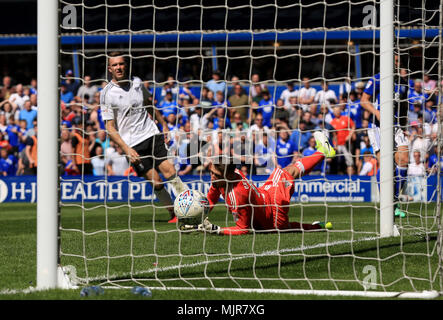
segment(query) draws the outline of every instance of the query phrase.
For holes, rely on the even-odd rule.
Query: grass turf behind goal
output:
[[[61,265],[75,271],[74,279],[80,284],[98,284],[108,287],[130,287],[134,285],[143,285],[151,287],[191,287],[340,290],[397,291],[443,290],[439,286],[436,238],[436,228],[426,221],[433,221],[433,208],[428,206],[429,217],[416,214],[422,210],[419,205],[409,205],[407,218],[397,221],[401,236],[384,239],[378,238],[378,213],[371,204],[352,206],[336,204],[327,206],[327,218],[334,223],[334,230],[325,232],[302,232],[258,233],[241,236],[220,236],[197,233],[179,233],[175,226],[167,223],[168,217],[166,210],[153,208],[140,203],[130,205],[113,205],[106,207],[89,204],[85,206],[83,216],[81,206],[73,205],[62,207],[61,222]],[[0,282],[0,290],[24,289],[35,285],[35,204],[5,204],[0,217],[3,227],[0,244],[2,259],[5,263],[0,268],[3,276]],[[325,217],[326,208],[322,203],[291,207],[290,216],[292,220],[308,223]],[[210,215],[213,222],[222,226],[234,224],[224,207],[217,207]],[[206,296],[203,292],[186,290],[190,299]],[[425,234],[420,229],[429,230]]]

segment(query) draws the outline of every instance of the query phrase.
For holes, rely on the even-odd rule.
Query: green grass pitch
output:
[[[77,277],[107,287],[126,287],[120,290],[105,289],[105,294],[98,299],[138,299],[128,289],[136,284],[151,287],[214,287],[237,288],[346,290],[364,290],[364,282],[369,268],[376,271],[375,276],[370,283],[378,285],[368,290],[404,291],[441,290],[438,269],[434,205],[412,204],[404,208],[409,212],[408,217],[395,222],[400,228],[401,236],[384,239],[377,238],[379,219],[375,204],[294,204],[290,211],[290,220],[310,223],[317,220],[328,220],[333,222],[334,230],[325,232],[303,232],[258,233],[241,236],[221,236],[198,233],[179,233],[174,225],[167,223],[168,215],[166,211],[143,203],[120,204],[112,203],[105,208],[103,204],[63,204],[61,214],[61,265],[75,267]],[[80,299],[79,290],[54,290],[26,293],[22,290],[36,285],[36,204],[2,204],[0,212],[0,260],[4,262],[0,266],[0,299]],[[272,299],[295,298],[289,295],[180,290],[168,291],[153,289],[153,299]],[[210,214],[210,221],[224,227],[233,225],[232,217],[221,203]],[[424,230],[431,231],[426,236]]]

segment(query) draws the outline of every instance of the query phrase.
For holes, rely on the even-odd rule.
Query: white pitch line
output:
[[[174,265],[161,268],[157,267],[142,271],[139,271],[132,273],[115,274],[107,276],[106,275],[89,278],[88,281],[112,280],[118,278],[136,276],[158,272],[156,273],[186,268],[191,268],[214,263],[227,262],[245,259],[247,258],[271,256],[286,253],[290,253],[327,247],[366,241],[371,241],[379,239],[379,237],[367,237],[354,240],[343,240],[326,243],[321,243],[313,245],[301,246],[294,248],[290,248],[278,250],[266,251],[255,254],[245,254],[241,256],[210,260],[187,264],[179,265]],[[82,282],[87,280],[83,278],[70,279],[72,280]]]

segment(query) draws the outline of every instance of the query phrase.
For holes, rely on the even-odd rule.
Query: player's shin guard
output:
[[[325,159],[325,155],[322,153],[317,151],[313,154],[309,156],[304,157],[299,160],[294,164],[300,171],[300,176],[302,176],[309,173],[316,165]]]
[[[165,206],[170,212],[171,208],[173,211],[173,203],[170,195],[166,190],[166,189],[162,183],[161,187],[154,187],[154,192],[156,196],[159,201],[161,206]]]
[[[168,183],[172,183],[171,184],[177,192],[177,194],[179,194],[187,189],[186,185],[185,185],[177,174],[174,174],[174,175],[170,177],[167,179]]]

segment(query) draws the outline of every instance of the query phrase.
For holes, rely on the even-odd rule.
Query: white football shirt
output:
[[[158,128],[150,116],[144,103],[144,97],[147,93],[140,78],[134,76],[128,87],[122,87],[111,81],[107,84],[100,94],[100,106],[103,120],[115,120],[116,127],[122,139],[129,147],[133,147],[154,135],[160,133]]]

